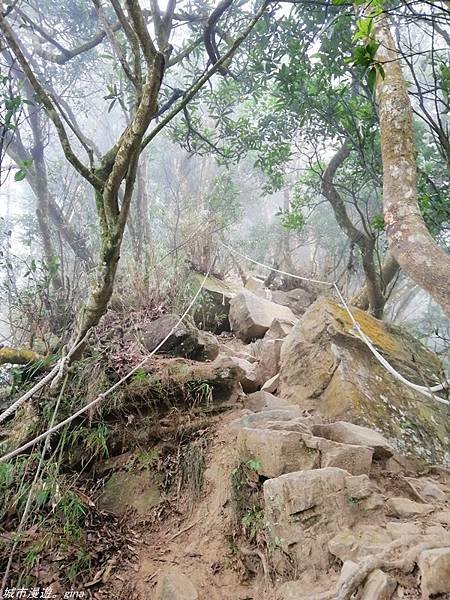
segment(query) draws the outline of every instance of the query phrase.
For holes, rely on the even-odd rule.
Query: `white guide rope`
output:
[[[227,250],[259,266],[291,277],[300,280],[319,284],[334,288],[343,306],[349,315],[357,334],[384,368],[397,379],[412,389],[445,405],[449,405],[448,401],[432,393],[448,388],[448,382],[430,387],[422,386],[409,381],[398,372],[378,351],[371,340],[364,332],[352,313],[337,284],[300,276],[276,269],[248,257],[235,250],[229,246],[221,243]],[[19,454],[71,422],[79,416],[97,404],[133,375],[141,367],[158,351],[187,315],[200,294],[209,275],[215,260],[215,256],[200,286],[186,310],[165,338],[155,347],[151,353],[137,365],[126,375],[107,390],[75,413],[22,446],[0,458],[0,463],[4,462]],[[12,413],[18,407],[18,402],[22,403],[32,395],[54,376],[55,371],[59,371],[63,363],[63,358],[41,382],[0,415],[0,422]]]
[[[70,349],[66,356],[62,357],[54,366],[48,374],[44,377],[34,386],[12,404],[3,412],[0,415],[0,423],[4,421],[37,392],[64,370],[65,366],[72,356],[84,342],[89,335],[90,331],[85,336]]]
[[[3,598],[12,564],[13,558],[17,547],[20,541],[20,535],[25,528],[30,510],[31,510],[34,497],[41,480],[41,474],[44,464],[45,456],[49,447],[51,438],[50,434],[46,439],[32,483],[30,487],[25,506],[11,549],[2,582],[0,592],[0,598]],[[65,380],[61,388],[50,422],[50,428],[54,425],[59,407],[61,402],[67,381],[67,374]]]
[[[357,333],[360,338],[368,347],[380,364],[392,375],[404,384],[418,392],[442,404],[449,405],[448,401],[433,394],[433,392],[441,391],[449,387],[448,382],[430,387],[422,386],[414,383],[408,380],[395,369],[380,353],[375,347],[372,341],[363,331],[360,325],[355,318],[336,283],[332,283],[328,282],[300,276],[276,269],[244,255],[223,243],[222,244],[227,250],[257,265],[272,271],[300,280],[323,285],[334,288],[344,308],[348,314]]]
[[[103,393],[99,394],[96,398],[73,414],[44,432],[30,441],[18,448],[1,457],[0,458],[0,463],[5,462],[17,455],[23,452],[38,442],[45,439],[52,434],[71,422],[104,399],[131,377],[137,371],[160,349],[188,314],[196,301],[202,290],[209,275],[217,254],[216,254],[213,259],[209,268],[199,288],[181,317],[164,338],[146,357],[123,377]]]

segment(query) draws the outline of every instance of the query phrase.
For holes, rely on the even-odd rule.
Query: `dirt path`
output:
[[[229,496],[229,486],[230,474],[236,463],[236,433],[230,424],[244,413],[239,409],[224,414],[212,433],[206,459],[205,480],[200,500],[192,508],[177,514],[176,507],[171,517],[161,523],[161,527],[144,537],[138,560],[135,565],[119,575],[125,586],[133,587],[133,597],[140,600],[156,599],[156,588],[158,580],[165,570],[174,567],[189,578],[197,589],[200,600],[271,600],[274,596],[271,590],[263,589],[261,579],[243,582],[241,575],[233,564],[233,558],[228,538],[232,530]]]

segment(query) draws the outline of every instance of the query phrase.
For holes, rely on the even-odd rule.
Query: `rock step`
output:
[[[403,543],[402,556],[427,540],[444,547],[432,548],[417,555],[416,562],[420,573],[422,596],[425,600],[434,594],[450,594],[450,510],[445,510],[450,500],[449,490],[428,478],[403,478],[422,502],[395,495],[385,500],[369,476],[373,459],[382,465],[393,456],[394,450],[387,440],[377,431],[342,421],[323,423],[319,417],[303,413],[298,407],[290,405],[284,400],[266,392],[258,392],[247,397],[245,405],[253,410],[235,422],[240,455],[243,460],[254,459],[255,468],[259,475],[269,478],[263,484],[266,523],[269,538],[276,548],[272,557],[277,569],[282,568],[287,555],[299,571],[300,580],[284,583],[277,591],[276,600],[317,600],[321,594],[307,591],[301,573],[308,573],[310,569],[328,571],[336,558],[343,562],[339,580],[334,584],[340,586],[366,557],[383,553],[390,543]],[[358,593],[359,600],[387,600],[398,597],[395,591],[400,585],[391,573],[376,568],[366,579]]]
[[[233,425],[238,432],[238,446],[243,460],[256,459],[259,465],[257,470],[260,475],[271,478],[296,471],[328,467],[339,467],[353,475],[370,474],[373,458],[385,460],[393,455],[393,449],[384,437],[379,433],[367,428],[344,422],[322,424],[320,417],[303,414],[297,407],[286,404],[286,401],[266,392],[260,391],[247,397],[245,405],[256,411],[245,415]]]

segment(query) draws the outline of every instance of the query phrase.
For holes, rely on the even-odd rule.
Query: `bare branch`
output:
[[[101,0],[92,0],[99,19],[115,54],[126,76],[137,89],[139,85],[128,63],[121,47],[115,36],[115,35],[107,19],[102,7]]]
[[[208,18],[203,37],[205,48],[213,66],[220,58],[220,56],[215,41],[215,28],[217,23],[223,14],[231,5],[233,0],[222,0]],[[227,69],[222,65],[218,68],[218,72],[223,75],[227,75]]]
[[[134,58],[134,74],[136,79],[140,84],[142,83],[141,60],[139,40],[135,32],[131,26],[120,4],[119,0],[111,0],[111,3],[115,11],[124,32],[129,42]]]
[[[153,60],[157,53],[157,51],[147,29],[142,12],[138,0],[125,0],[129,15],[133,24],[134,31],[135,31],[141,45],[147,65],[151,67]]]
[[[100,31],[90,40],[72,49],[66,49],[60,44],[38,24],[22,11],[16,8],[16,12],[29,24],[32,31],[38,32],[40,36],[60,51],[60,54],[56,54],[48,51],[39,46],[35,48],[38,55],[51,62],[62,65],[79,55],[84,53],[96,47],[103,41],[106,36],[106,31]],[[111,26],[112,31],[117,32],[120,28],[120,23],[112,24]]]
[[[235,52],[252,31],[254,27],[266,10],[272,0],[265,0],[263,4],[242,34],[237,37],[235,41],[224,56],[218,61],[187,91],[182,100],[144,139],[141,148],[144,149],[156,136],[190,101],[200,90],[203,86],[219,69],[223,65],[232,58]]]
[[[38,98],[45,108],[56,129],[62,148],[67,159],[78,172],[97,189],[101,189],[102,183],[94,173],[85,166],[75,154],[72,148],[63,123],[50,97],[35,76],[26,59],[12,30],[3,15],[0,15],[0,28],[11,50],[15,56],[22,70],[36,94]]]

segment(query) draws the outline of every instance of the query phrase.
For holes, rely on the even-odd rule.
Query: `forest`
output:
[[[69,598],[157,600],[369,600],[450,599],[450,1],[435,0],[0,0],[0,598]]]

